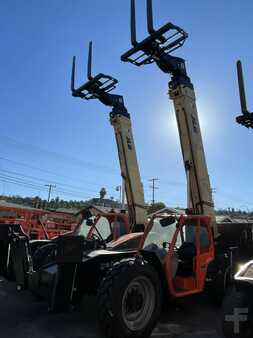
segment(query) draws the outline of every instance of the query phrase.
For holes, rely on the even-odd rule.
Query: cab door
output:
[[[214,250],[213,235],[211,225],[211,218],[203,216],[199,218],[198,223],[196,230],[197,252],[195,273],[196,275],[196,286],[197,292],[203,291],[205,284],[206,277],[208,266],[214,258]]]
[[[167,257],[165,266],[168,285],[170,293],[175,297],[180,297],[197,293],[202,291],[204,287],[206,274],[208,265],[214,258],[214,250],[211,227],[210,224],[210,217],[205,216],[190,215],[192,216],[183,216],[179,222]],[[172,272],[172,259],[175,263],[175,255],[177,258],[177,270],[174,276]]]

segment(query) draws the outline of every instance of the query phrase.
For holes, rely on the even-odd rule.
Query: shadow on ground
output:
[[[80,307],[73,311],[62,314],[51,314],[47,312],[47,307],[45,303],[37,299],[27,291],[18,292],[14,283],[7,282],[0,277],[0,321],[1,337],[26,338],[103,338],[97,326],[97,307],[94,297],[85,297]],[[168,307],[164,312],[159,323],[153,333],[151,337],[170,338],[221,338],[216,332],[218,325],[218,309],[210,303],[209,299],[205,296],[201,296],[179,302]]]

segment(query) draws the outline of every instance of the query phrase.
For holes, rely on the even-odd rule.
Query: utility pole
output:
[[[121,202],[121,207],[123,211],[125,208],[125,183],[124,179],[122,179],[122,183],[121,194],[122,199]]]
[[[152,204],[156,203],[155,202],[155,189],[159,189],[156,185],[155,187],[155,182],[159,180],[158,178],[152,178],[148,180],[153,183],[152,184],[150,187],[152,190]]]
[[[49,204],[51,195],[52,188],[56,188],[56,185],[50,184],[46,184],[45,186],[49,188],[48,193],[48,197],[47,201]]]
[[[120,185],[116,187],[116,191],[119,192],[119,200],[121,204],[122,198],[121,196],[122,192],[122,188]]]
[[[116,191],[120,192],[119,193],[119,200],[121,204],[121,209],[124,209],[125,207],[125,183],[123,178],[122,180],[122,184],[121,186],[117,186],[116,189]]]

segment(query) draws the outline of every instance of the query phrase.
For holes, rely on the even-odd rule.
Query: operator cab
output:
[[[88,219],[83,219],[80,225],[75,229],[74,234],[74,235],[81,236],[85,237],[86,238],[90,231],[94,223],[95,216],[93,216]]]
[[[123,214],[116,213],[110,212],[112,213],[101,213],[96,216],[92,216],[88,218],[83,219],[82,223],[78,227],[74,233],[74,234],[78,236],[82,236],[88,239],[96,239],[105,243],[110,243],[108,242],[114,241],[120,237],[126,234],[130,231],[127,215]]]
[[[163,265],[166,255],[167,256],[174,234],[176,230],[177,221],[174,217],[169,220],[165,225],[164,218],[158,219],[160,218],[154,219],[152,229],[148,232],[143,245],[143,249],[146,253],[153,252]],[[173,264],[173,275],[175,275],[177,267],[177,261],[178,261],[176,252],[175,252]]]
[[[214,248],[211,224],[211,220],[208,216],[190,215],[177,217],[173,216],[159,217],[153,219],[150,223],[147,232],[144,236],[141,252],[148,257],[151,253],[155,255],[161,263],[166,276],[168,286],[172,295],[178,297],[199,292],[204,289],[205,278],[208,265],[214,258]]]

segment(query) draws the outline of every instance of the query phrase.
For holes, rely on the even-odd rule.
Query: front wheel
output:
[[[157,322],[161,308],[161,283],[158,274],[152,265],[139,259],[129,259],[115,264],[102,281],[98,291],[99,315],[99,320],[103,330],[107,338],[145,338],[149,337],[153,329]]]

